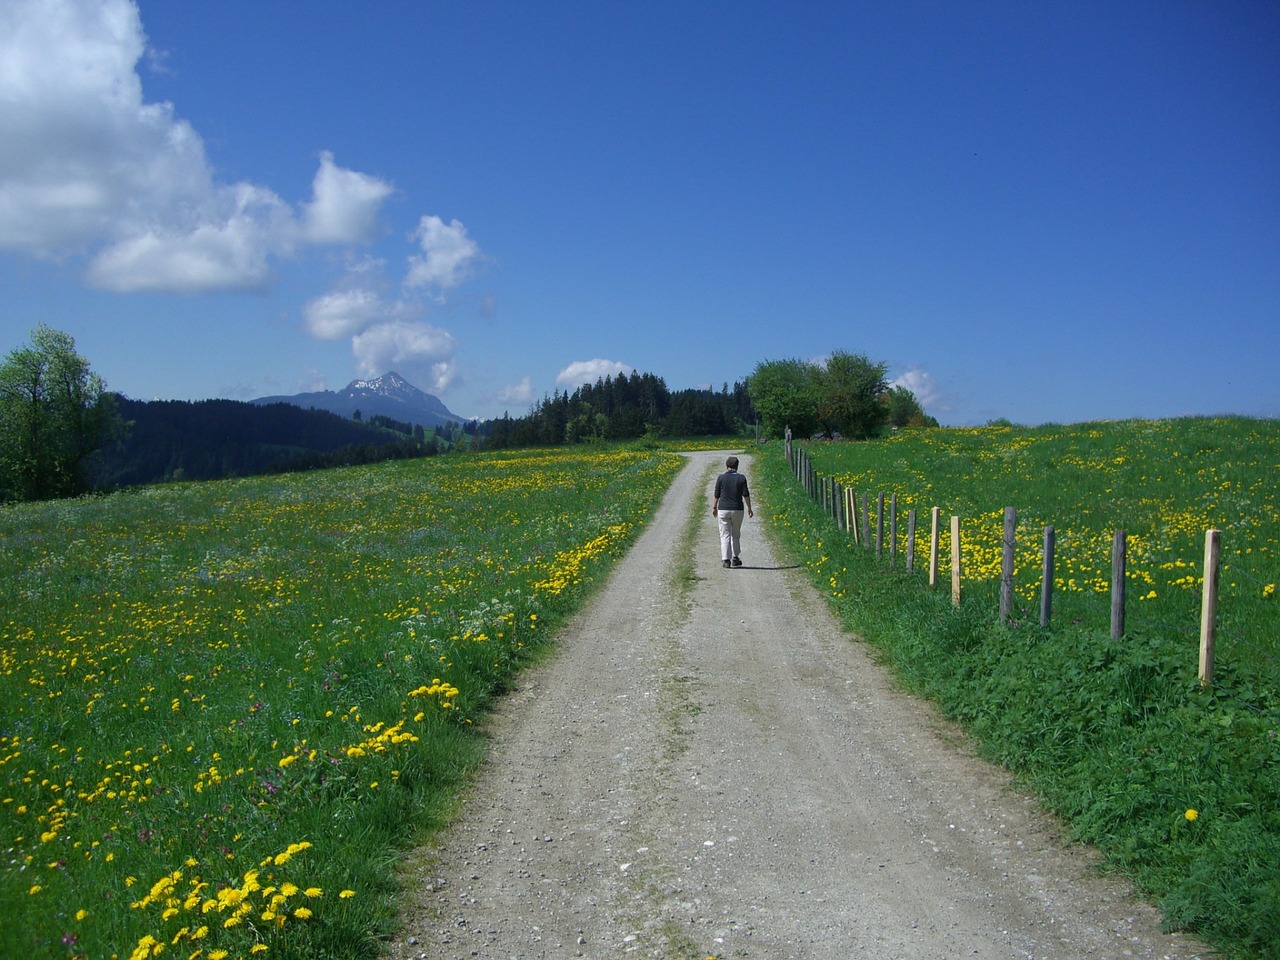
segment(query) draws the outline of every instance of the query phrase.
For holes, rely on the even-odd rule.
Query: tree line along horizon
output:
[[[669,390],[661,376],[635,372],[611,376],[545,397],[522,416],[449,424],[427,432],[417,425],[375,416],[368,421],[283,404],[260,406],[238,401],[136,401],[109,390],[68,334],[41,324],[30,334],[30,342],[11,351],[0,365],[0,502],[46,500],[148,482],[213,479],[431,455],[458,449],[492,449],[702,436],[754,436],[759,439],[781,438],[788,427],[794,435],[869,439],[898,427],[937,427],[910,390],[887,381],[887,365],[859,354],[836,350],[822,363],[795,359],[761,361],[745,380],[714,389]]]

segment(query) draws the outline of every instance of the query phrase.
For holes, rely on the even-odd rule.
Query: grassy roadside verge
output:
[[[970,603],[953,609],[947,591],[929,591],[920,577],[885,568],[872,553],[851,545],[794,481],[778,446],[756,456],[752,480],[767,491],[772,532],[794,560],[804,565],[847,629],[866,639],[908,689],[931,700],[975,735],[985,755],[1009,768],[1070,826],[1075,838],[1098,846],[1112,869],[1130,878],[1140,892],[1162,908],[1168,928],[1194,932],[1234,957],[1252,960],[1280,955],[1280,709],[1275,690],[1257,688],[1246,676],[1224,671],[1211,691],[1201,691],[1183,650],[1166,637],[1139,631],[1117,645],[1102,631],[1065,626],[1049,632],[1003,629],[992,612]]]

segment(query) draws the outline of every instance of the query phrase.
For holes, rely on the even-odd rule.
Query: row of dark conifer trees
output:
[[[744,383],[724,384],[720,390],[702,389],[669,390],[663,379],[652,374],[635,372],[615,377],[608,376],[570,391],[558,391],[534,404],[526,415],[514,418],[509,415],[480,424],[481,445],[491,448],[534,446],[659,437],[725,436],[743,433],[756,417]]]

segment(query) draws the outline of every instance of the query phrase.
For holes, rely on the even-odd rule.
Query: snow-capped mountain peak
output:
[[[384,415],[398,421],[415,423],[433,427],[451,422],[462,423],[462,418],[448,410],[440,399],[414,386],[397,373],[389,372],[377,378],[354,380],[340,391],[324,391],[286,396],[265,397],[254,400],[258,404],[284,402],[307,408],[311,407],[327,410],[345,417],[353,416],[358,410],[365,420],[375,415]]]
[[[370,394],[392,398],[415,398],[424,393],[395,372],[389,372],[372,380],[353,380],[346,388],[346,393]]]

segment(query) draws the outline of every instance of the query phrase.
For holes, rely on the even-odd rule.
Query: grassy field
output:
[[[0,509],[0,797],[0,955],[11,957],[319,958],[369,956],[391,927],[397,854],[447,817],[457,785],[481,755],[482,739],[472,724],[550,629],[577,607],[657,503],[680,464],[670,453],[619,450],[534,452],[448,457],[264,479],[147,488],[104,497]]]
[[[896,494],[901,519],[914,507],[927,534],[930,507],[962,517],[963,602],[953,609],[949,588],[926,589],[926,537],[917,544],[917,573],[851,543],[793,479],[779,446],[760,458],[754,471],[769,485],[772,523],[850,628],[864,636],[912,689],[934,700],[975,734],[987,754],[1010,768],[1064,818],[1078,838],[1099,845],[1111,864],[1160,905],[1170,928],[1194,931],[1239,957],[1280,957],[1280,597],[1280,422],[1220,418],[1013,428],[908,432],[880,443],[807,445],[814,469],[876,499]],[[1199,614],[1205,529],[1221,529],[1223,546],[1217,672],[1213,687],[1202,690],[1197,679]],[[1110,546],[1115,529],[1127,531],[1129,604],[1126,634],[1118,643],[1109,639]],[[1004,507],[1018,509],[1016,592],[1019,604],[1009,625],[998,623],[998,594]],[[1055,617],[1046,631],[1037,622],[1043,526],[1053,525],[1057,535]]]

